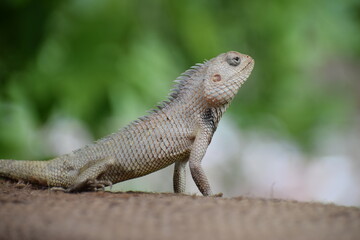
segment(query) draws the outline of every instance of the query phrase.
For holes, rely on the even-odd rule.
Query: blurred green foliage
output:
[[[85,0],[63,1],[35,0],[1,0],[0,5],[0,157],[5,158],[30,158],[41,157],[38,130],[52,118],[61,116],[77,118],[86,123],[96,138],[107,134],[143,114],[158,102],[164,99],[175,78],[193,64],[213,57],[228,50],[234,50],[249,54],[256,60],[255,71],[230,108],[233,117],[243,129],[256,129],[273,132],[296,141],[307,150],[311,150],[314,137],[319,128],[328,127],[336,128],[347,126],[355,111],[356,92],[343,80],[327,82],[326,74],[318,70],[334,59],[344,59],[357,63],[360,58],[360,3],[355,0],[276,0],[272,1],[260,0],[245,1],[233,0],[136,1],[132,0]]]

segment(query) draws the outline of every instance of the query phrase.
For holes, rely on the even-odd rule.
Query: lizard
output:
[[[240,88],[250,75],[254,66],[254,61],[250,56],[233,51],[229,51],[202,63],[196,64],[179,76],[175,81],[174,87],[170,92],[167,100],[163,101],[146,115],[137,119],[115,133],[109,135],[91,144],[69,153],[54,158],[47,161],[25,160],[0,160],[0,177],[23,181],[42,186],[62,189],[67,192],[76,192],[99,189],[116,183],[146,175],[174,164],[173,187],[175,193],[184,193],[186,185],[186,168],[188,162],[191,175],[200,192],[205,196],[215,196],[212,191],[207,177],[202,167],[201,163],[215,131],[221,118]]]

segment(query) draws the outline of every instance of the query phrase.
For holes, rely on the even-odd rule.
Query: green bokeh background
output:
[[[228,113],[243,131],[251,130],[266,131],[296,143],[306,152],[311,153],[319,132],[337,129],[351,129],[359,112],[359,92],[360,40],[360,2],[355,0],[275,0],[271,1],[263,0],[242,1],[198,0],[172,1],[94,0],[55,1],[45,0],[1,0],[0,6],[0,158],[31,159],[48,159],[39,131],[51,118],[68,117],[78,119],[83,122],[96,139],[112,132],[140,116],[165,98],[176,77],[192,65],[215,56],[222,52],[233,50],[251,55],[257,61],[251,79],[244,85],[230,108]]]

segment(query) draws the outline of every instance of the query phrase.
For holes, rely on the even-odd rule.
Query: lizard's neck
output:
[[[206,100],[203,93],[204,92],[204,88],[202,84],[197,85],[193,85],[192,87],[186,88],[181,89],[177,94],[176,98],[172,98],[171,97],[169,101],[165,101],[162,105],[161,111],[166,113],[168,115],[176,115],[177,119],[182,119],[185,115],[185,119],[189,120],[202,121],[206,120],[211,122],[214,126],[214,132],[223,114],[226,110],[228,108],[229,104],[222,105],[217,107],[210,106]]]
[[[202,118],[207,112],[208,114],[210,109],[211,111],[214,123],[216,127],[221,117],[226,110],[229,104],[223,106],[215,107],[210,106],[207,102],[204,96],[204,73],[207,69],[210,62],[210,60],[201,64],[198,64],[192,67],[175,80],[176,83],[173,90],[171,91],[169,99],[167,101],[163,101],[158,107],[161,111],[167,114],[185,116],[190,120],[196,118]]]
[[[199,114],[204,111],[208,107],[206,101],[202,95],[203,89],[198,86],[193,86],[188,88],[179,90],[175,97],[170,97],[169,101],[165,101],[160,105],[160,109],[165,112],[182,114],[189,115],[187,114],[194,115]]]
[[[169,99],[159,104],[158,107],[161,110],[166,112],[170,110],[170,111],[174,112],[174,107],[176,110],[175,112],[180,112],[184,111],[189,112],[189,111],[193,114],[201,112],[201,108],[205,108],[205,100],[203,97],[203,73],[207,67],[207,62],[196,65],[192,67],[175,80],[175,84],[169,95]]]

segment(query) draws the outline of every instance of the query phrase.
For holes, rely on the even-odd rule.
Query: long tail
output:
[[[0,160],[0,177],[4,177],[9,178],[15,180],[23,180],[23,181],[37,184],[47,186],[48,184],[47,167],[48,161],[36,161],[14,160]]]

